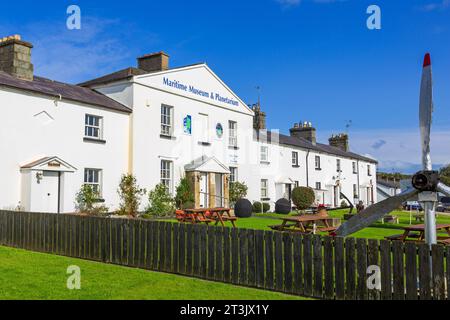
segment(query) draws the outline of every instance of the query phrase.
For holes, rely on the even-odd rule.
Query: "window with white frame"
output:
[[[292,153],[292,166],[294,167],[298,167],[299,163],[298,158],[298,152],[294,151]]]
[[[229,121],[229,146],[232,147],[237,147],[238,142],[237,141],[237,122],[233,121]]]
[[[84,173],[84,185],[86,185],[91,186],[92,190],[99,196],[101,196],[102,190],[102,170],[100,169],[85,168]]]
[[[336,159],[336,168],[337,172],[341,172],[341,161],[340,159]]]
[[[358,173],[357,168],[357,163],[356,162],[352,162],[352,165],[353,173],[356,174]]]
[[[166,105],[161,105],[161,134],[167,136],[172,136],[173,132],[173,107]]]
[[[316,190],[321,190],[322,188],[321,182],[316,182]]]
[[[315,156],[315,168],[316,170],[320,170],[321,168],[321,160],[320,156]]]
[[[230,183],[237,182],[238,180],[238,168],[236,167],[229,167],[230,171],[230,180],[229,178]]]
[[[367,165],[367,172],[368,176],[371,176],[372,175],[371,170],[371,166],[369,165]]]
[[[294,181],[294,185],[295,189],[297,187],[299,187],[299,181]]]
[[[262,199],[267,198],[268,198],[268,180],[266,179],[262,179],[261,182],[261,197]]]
[[[96,139],[102,139],[103,131],[102,133],[103,117],[87,114],[85,116],[85,137]]]
[[[269,150],[268,146],[261,146],[260,149],[260,162],[264,163],[268,163],[269,161]]]
[[[172,174],[172,169],[173,165],[172,161],[166,160],[161,160],[160,177],[160,182],[164,185],[165,185],[169,193],[172,193],[172,187],[173,183]]]
[[[355,184],[353,184],[353,194],[355,199],[359,198],[357,185]]]

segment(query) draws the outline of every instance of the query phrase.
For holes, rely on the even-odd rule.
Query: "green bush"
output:
[[[194,199],[194,194],[191,189],[191,187],[187,178],[183,177],[180,181],[176,189],[175,201],[176,207],[179,209],[183,209],[192,208],[194,207],[195,197]]]
[[[310,207],[314,203],[315,199],[315,194],[313,189],[309,187],[297,187],[292,190],[292,200],[295,205],[297,208],[297,210],[304,210]]]
[[[231,182],[230,185],[229,191],[230,203],[232,206],[240,199],[246,197],[248,189],[248,187],[244,184],[246,183],[236,182]]]
[[[342,209],[343,208],[348,207],[348,204],[346,200],[342,200],[340,205]]]
[[[76,210],[77,212],[91,215],[96,216],[105,216],[108,212],[109,209],[103,205],[98,205],[99,200],[100,196],[98,192],[94,191],[91,185],[83,185],[79,191],[76,195],[75,204]]]
[[[270,205],[267,203],[262,203],[258,201],[255,201],[252,206],[253,208],[253,212],[255,213],[259,213],[263,212],[265,213],[269,211],[270,209]]]
[[[156,216],[168,216],[173,214],[175,210],[174,199],[170,195],[167,188],[164,184],[160,183],[161,184],[156,185],[155,189],[151,190],[149,193],[149,206],[146,212],[151,215]]]
[[[139,208],[141,202],[141,198],[146,192],[146,190],[138,186],[136,178],[131,174],[125,174],[127,175],[122,175],[118,190],[117,191],[120,198],[120,206],[118,212],[121,215],[125,215],[133,217],[137,217]]]

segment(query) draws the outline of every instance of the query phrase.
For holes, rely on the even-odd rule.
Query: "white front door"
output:
[[[34,211],[38,212],[42,212],[59,213],[59,172],[49,171],[43,171],[42,178],[39,183],[37,187],[37,192],[34,198],[36,200],[37,206],[33,206]]]
[[[208,174],[206,173],[200,173],[200,207],[203,208],[207,208],[209,204],[208,197],[209,199],[208,184]]]

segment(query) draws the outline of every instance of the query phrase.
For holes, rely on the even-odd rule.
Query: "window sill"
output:
[[[265,197],[267,198],[262,198],[259,200],[264,201],[270,201],[270,198]]]
[[[316,171],[321,171],[323,169],[319,168],[315,168]]]
[[[105,203],[105,199],[101,198],[97,199],[96,200],[95,198],[94,203]]]
[[[261,164],[269,165],[271,163],[268,161],[260,161],[260,165]]]
[[[106,140],[94,138],[88,137],[84,137],[83,140],[85,142],[89,142],[101,144],[106,144]]]
[[[176,140],[176,137],[171,135],[160,134],[160,138],[166,139],[169,140]]]
[[[239,150],[239,147],[237,146],[230,146],[227,148],[234,150]]]
[[[299,168],[301,166],[297,165],[292,165],[293,168]]]
[[[210,146],[211,144],[212,143],[208,142],[199,141],[198,144],[204,146]]]

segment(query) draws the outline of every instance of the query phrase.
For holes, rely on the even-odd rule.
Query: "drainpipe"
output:
[[[359,160],[357,160],[357,187],[358,203],[360,200],[360,173]]]
[[[310,150],[307,151],[306,160],[306,186],[309,187],[309,158]]]

